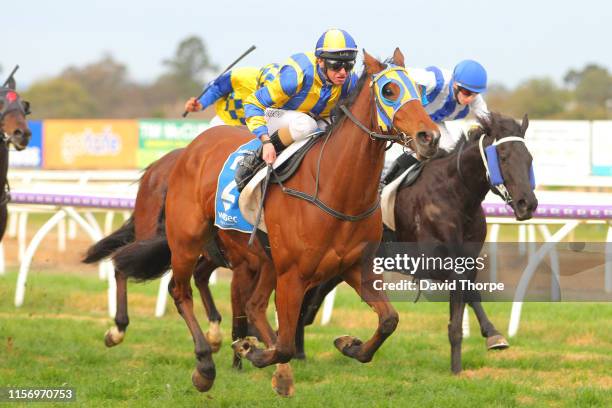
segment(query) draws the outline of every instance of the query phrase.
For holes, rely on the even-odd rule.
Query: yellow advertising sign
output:
[[[43,167],[47,169],[123,169],[136,168],[137,164],[138,132],[138,120],[105,120],[44,120],[44,149]]]

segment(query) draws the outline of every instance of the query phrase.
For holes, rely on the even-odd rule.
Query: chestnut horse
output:
[[[402,104],[393,117],[393,126],[400,134],[377,140],[376,95],[365,83],[387,67],[364,52],[364,73],[351,100],[350,115],[344,115],[306,155],[299,170],[284,186],[295,190],[318,191],[318,206],[334,209],[338,217],[327,214],[308,201],[287,197],[278,185],[270,185],[265,205],[265,214],[276,278],[276,306],[279,323],[278,337],[273,347],[262,351],[247,341],[239,343],[236,348],[257,367],[288,362],[295,352],[295,333],[302,299],[306,290],[327,279],[340,274],[371,306],[379,316],[379,325],[373,337],[365,343],[347,335],[336,340],[336,347],[344,354],[363,362],[370,361],[375,352],[395,329],[399,317],[384,294],[374,291],[370,281],[375,279],[374,274],[362,276],[361,261],[372,254],[364,252],[370,242],[380,242],[382,227],[381,213],[378,204],[378,184],[384,161],[385,142],[390,139],[405,142],[407,137],[412,139],[412,148],[427,158],[437,150],[439,131],[422,107],[418,97]],[[165,208],[167,247],[158,240],[125,246],[113,256],[117,267],[128,276],[143,279],[159,276],[162,267],[150,264],[151,255],[160,250],[170,255],[173,274],[170,290],[178,310],[186,322],[194,340],[197,365],[191,379],[198,390],[206,392],[214,383],[215,371],[210,348],[194,315],[189,281],[201,252],[209,240],[214,239],[215,193],[218,175],[227,156],[253,137],[242,128],[216,127],[207,131],[192,142],[180,156],[170,175]],[[387,82],[381,91],[387,101],[397,101],[404,92],[395,82]],[[230,259],[234,251],[244,251],[223,245]],[[395,58],[403,67],[403,57],[397,49]]]
[[[9,160],[9,145],[12,144],[18,151],[26,148],[29,142],[31,136],[31,132],[27,124],[26,115],[29,114],[29,103],[21,100],[20,96],[15,92],[16,84],[13,75],[17,68],[16,67],[0,89],[0,243],[5,232],[8,216],[7,205],[10,200],[10,196],[7,176]]]
[[[131,243],[149,240],[157,237],[160,210],[163,206],[170,172],[174,166],[184,149],[177,149],[168,153],[145,169],[139,181],[139,186],[133,214],[120,228],[90,247],[82,262],[89,264],[98,262],[113,255],[117,250]],[[232,266],[233,274],[231,292],[233,321],[232,326],[232,340],[247,337],[248,330],[245,307],[255,288],[260,270],[265,268],[264,263],[271,264],[262,247],[257,246],[249,250],[250,254],[228,259]],[[217,309],[208,286],[209,277],[216,267],[229,265],[210,256],[207,251],[203,251],[194,272],[194,280],[207,314],[210,326],[205,335],[214,353],[220,349],[222,339],[220,330],[221,316]],[[125,336],[129,322],[127,303],[127,276],[117,267],[115,271],[116,287],[116,306],[115,325],[105,332],[104,340],[106,347],[112,347],[121,343]],[[219,231],[219,241],[226,243],[223,247],[235,245],[245,234],[236,234],[232,235],[231,231]],[[167,260],[161,259],[159,264],[171,268]],[[236,357],[233,365],[239,368],[241,360]],[[273,344],[273,333],[269,337],[261,336],[269,340],[269,344]],[[265,308],[261,307],[261,313],[265,315]],[[273,332],[270,327],[264,334]],[[259,314],[251,319],[258,320]],[[267,274],[273,276],[273,271]]]

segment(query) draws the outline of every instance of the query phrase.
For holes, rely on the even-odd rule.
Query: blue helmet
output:
[[[473,60],[464,60],[457,64],[453,72],[453,79],[456,84],[461,87],[476,93],[481,93],[487,90],[487,73],[483,66],[479,63]]]
[[[317,42],[315,50],[315,56],[319,58],[327,58],[341,60],[355,60],[358,51],[356,43],[350,34],[343,30],[337,29],[329,29],[322,34]]]

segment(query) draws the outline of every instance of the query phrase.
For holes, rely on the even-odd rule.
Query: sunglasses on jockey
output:
[[[470,97],[478,94],[477,92],[473,92],[467,89],[460,86],[458,86],[458,91],[466,97]]]
[[[326,69],[329,69],[333,71],[339,71],[343,68],[344,68],[346,72],[350,72],[353,68],[355,64],[355,60],[341,60],[329,59],[325,58],[324,62]]]

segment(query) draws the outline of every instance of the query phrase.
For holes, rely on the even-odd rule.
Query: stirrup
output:
[[[265,163],[262,157],[262,146],[256,150],[248,153],[240,163],[236,171],[234,179],[237,185],[237,189],[240,193],[259,170],[265,167]]]

